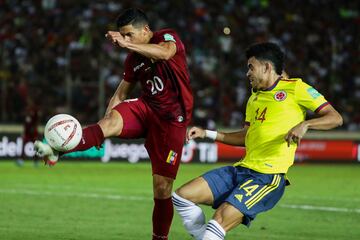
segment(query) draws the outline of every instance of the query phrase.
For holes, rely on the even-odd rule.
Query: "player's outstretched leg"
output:
[[[66,152],[66,153],[78,151],[83,151],[88,149],[94,146],[100,147],[104,140],[106,138],[114,136],[120,136],[123,126],[123,119],[119,112],[115,110],[113,110],[108,114],[96,124],[91,125],[83,129],[83,133],[82,138],[79,144],[75,148],[70,151]]]
[[[121,115],[117,111],[113,110],[96,124],[91,125],[83,129],[82,138],[79,144],[73,149],[69,151],[60,154],[60,155],[72,152],[83,151],[88,149],[94,146],[100,147],[106,137],[117,136],[121,133],[123,126],[123,120]],[[44,158],[48,159],[52,162],[56,162],[59,157],[59,153],[53,149],[47,144],[36,140],[35,145],[35,150],[37,155]]]
[[[178,189],[173,193],[172,198],[175,208],[182,220],[184,226],[188,233],[198,240],[202,240],[207,226],[205,221],[205,217],[201,208],[197,204],[213,205],[213,196],[211,191],[207,183],[203,177],[199,177],[185,184]]]
[[[102,130],[99,124],[93,124],[83,129],[83,132],[82,137],[78,145],[73,149],[69,151],[65,152],[66,153],[74,152],[79,151],[83,151],[88,149],[94,146],[99,147],[100,147],[104,140],[104,135]]]
[[[79,144],[73,149],[67,152],[61,153],[59,155],[59,152],[51,148],[51,146],[46,143],[44,143],[40,141],[35,141],[34,146],[36,153],[36,155],[42,158],[44,158],[45,163],[50,165],[54,165],[58,160],[60,155],[71,152],[79,151],[83,151],[90,148],[94,146],[100,146],[104,140],[104,137],[101,129],[99,125],[98,124],[94,124],[83,129],[83,131],[82,138]]]
[[[205,216],[202,210],[199,206],[192,202],[186,199],[181,197],[175,192],[173,192],[172,196],[172,200],[175,208],[177,212],[180,216],[183,222],[183,224],[188,233],[192,236],[197,240],[202,240],[206,228],[205,217]]]

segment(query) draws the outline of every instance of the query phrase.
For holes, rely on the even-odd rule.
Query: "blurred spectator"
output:
[[[25,107],[24,112],[21,113],[23,117],[23,124],[22,145],[21,158],[17,159],[15,163],[19,166],[22,166],[24,164],[24,160],[27,158],[26,153],[26,149],[27,145],[29,142],[33,142],[38,139],[38,129],[39,121],[38,123],[39,115],[39,110],[37,107],[37,105],[32,98],[29,97],[25,99]],[[34,164],[36,167],[38,164],[38,159],[35,155],[33,158]]]
[[[2,106],[0,118],[1,122],[21,122],[20,112],[26,107],[23,99],[32,94],[27,88],[31,86],[41,90],[41,99],[39,107],[43,113],[42,122],[58,111],[65,111],[79,118],[81,122],[93,122],[99,117],[99,104],[106,104],[107,99],[115,90],[123,71],[121,63],[125,55],[104,39],[104,33],[109,29],[114,29],[114,21],[121,10],[130,7],[139,7],[150,13],[155,29],[162,27],[170,27],[176,29],[182,36],[186,45],[192,84],[195,97],[194,124],[199,124],[205,127],[214,128],[218,125],[226,127],[239,127],[243,121],[245,108],[250,86],[246,77],[246,65],[244,51],[247,46],[257,41],[272,41],[278,43],[286,50],[288,64],[285,68],[290,77],[300,77],[316,87],[343,115],[345,122],[343,128],[353,131],[360,130],[360,108],[356,106],[360,99],[360,30],[360,1],[330,1],[324,0],[296,1],[278,1],[258,0],[238,1],[234,0],[216,1],[194,0],[184,2],[180,0],[163,1],[147,0],[102,1],[38,0],[0,0],[0,87]]]

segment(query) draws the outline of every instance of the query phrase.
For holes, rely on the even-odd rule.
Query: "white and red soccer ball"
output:
[[[80,124],[78,120],[72,116],[67,114],[58,114],[49,119],[45,126],[44,133],[45,138],[48,144],[54,149],[58,151],[63,152],[71,150],[76,147],[79,143],[82,137],[82,129]]]

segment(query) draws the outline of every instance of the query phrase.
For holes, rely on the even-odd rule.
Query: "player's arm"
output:
[[[126,48],[133,51],[138,53],[148,58],[155,60],[167,60],[173,57],[176,53],[177,48],[175,43],[171,41],[161,42],[158,44],[151,44],[133,43],[126,41],[124,37],[118,32],[113,31],[109,31],[106,35],[106,37],[112,41],[114,43],[123,48]]]
[[[229,133],[220,132],[207,130],[197,127],[193,127],[188,131],[187,136],[187,140],[198,138],[203,138],[207,137],[213,140],[224,143],[230,145],[240,146],[244,146],[245,144],[245,138],[248,128],[247,124],[244,128],[238,131]]]
[[[119,85],[117,89],[112,97],[109,102],[105,115],[107,115],[111,110],[114,107],[121,102],[126,99],[129,94],[133,89],[135,85],[134,83],[131,83],[124,80],[122,80]]]
[[[172,58],[176,53],[176,45],[174,42],[168,41],[166,42],[162,42],[158,44],[139,44],[129,43],[127,44],[127,48],[140,54],[148,58],[155,60],[168,60]]]
[[[288,143],[288,146],[290,146],[291,142],[300,143],[300,141],[303,137],[307,131],[308,129],[321,130],[328,130],[342,125],[343,124],[343,120],[341,115],[329,104],[322,109],[318,112],[319,117],[309,120],[304,121],[300,123],[291,129],[286,136],[285,139]]]

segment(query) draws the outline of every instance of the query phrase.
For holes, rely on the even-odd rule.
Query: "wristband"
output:
[[[217,131],[205,130],[205,137],[206,137],[215,141],[217,137],[218,132]]]

